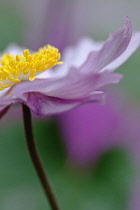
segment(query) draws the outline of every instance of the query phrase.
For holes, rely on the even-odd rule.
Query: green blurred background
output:
[[[42,160],[47,170],[58,199],[63,209],[68,210],[140,210],[140,204],[132,198],[138,198],[138,194],[134,197],[133,192],[140,178],[139,173],[139,159],[140,145],[136,144],[136,151],[132,140],[128,148],[132,144],[134,147],[132,154],[127,147],[127,141],[125,141],[126,147],[117,146],[102,153],[94,163],[87,167],[81,167],[72,163],[67,156],[67,151],[60,130],[59,120],[55,117],[47,119],[42,119],[34,117],[34,130],[37,143]],[[25,142],[22,121],[22,116],[20,107],[13,107],[8,113],[0,122],[0,210],[44,210],[49,208],[37,177],[29,157]],[[49,1],[42,0],[38,1],[29,0],[29,1],[18,0],[4,1],[0,0],[0,50],[3,51],[9,44],[14,43],[35,49],[42,42],[38,39],[46,35],[41,35],[47,32],[46,28],[49,20],[46,15],[48,8]],[[139,13],[140,3],[137,1],[116,0],[104,2],[103,0],[97,2],[88,0],[86,2],[82,0],[71,1],[75,9],[70,11],[73,15],[79,13],[77,21],[81,23],[81,35],[89,35],[97,40],[105,40],[111,32],[122,26],[124,16],[128,15],[132,21],[134,30],[140,29]],[[129,107],[130,112],[140,112],[140,70],[140,49],[118,70],[124,74],[124,79],[115,88],[121,92],[126,100]],[[64,11],[67,5],[71,2],[67,0],[64,4]],[[61,0],[62,8],[63,4]]]

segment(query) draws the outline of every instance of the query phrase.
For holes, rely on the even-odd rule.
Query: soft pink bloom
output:
[[[62,132],[63,138],[67,152],[69,160],[76,164],[80,166],[86,166],[91,165],[104,153],[108,150],[115,147],[119,147],[123,148],[129,152],[134,160],[139,160],[140,156],[137,150],[139,150],[139,142],[140,134],[139,132],[140,128],[139,111],[133,111],[131,105],[127,103],[127,101],[122,94],[112,91],[107,97],[106,104],[102,105],[95,104],[88,104],[75,109],[63,114],[59,117],[60,125]]]
[[[60,122],[60,126],[62,129],[63,138],[65,142],[66,149],[68,154],[69,160],[81,166],[86,166],[92,164],[103,152],[117,144],[117,142],[120,138],[119,133],[120,135],[120,129],[123,124],[123,117],[120,112],[119,106],[117,102],[116,96],[108,101],[108,97],[105,105],[92,104],[88,104],[80,107],[69,112],[62,114],[59,118]]]
[[[77,46],[68,48],[64,53],[62,60],[64,64],[56,67],[55,70],[50,69],[38,75],[34,81],[23,81],[1,91],[0,92],[0,109],[1,113],[9,106],[16,103],[20,102],[25,104],[36,114],[41,116],[45,116],[60,113],[71,109],[79,105],[92,102],[102,102],[104,98],[105,92],[102,88],[102,86],[112,83],[118,83],[122,77],[122,75],[113,73],[116,69],[126,61],[138,47],[140,43],[140,32],[137,32],[132,35],[131,22],[126,16],[126,21],[124,27],[120,29],[115,33],[110,36],[108,40],[103,43],[97,43],[89,39],[84,39],[79,42]],[[16,54],[16,48],[9,49],[11,54]],[[18,49],[19,54],[20,49]]]

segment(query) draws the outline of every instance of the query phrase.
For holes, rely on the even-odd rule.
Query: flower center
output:
[[[27,49],[23,51],[23,55],[20,55],[12,56],[9,54],[4,54],[1,59],[0,64],[1,64],[0,69],[0,90],[2,90],[15,84],[16,83],[27,80],[32,81],[36,78],[37,75],[44,71],[53,67],[58,64],[62,64],[64,62],[59,61],[61,57],[61,54],[60,54],[58,49],[50,45],[48,45],[41,48],[37,51],[39,52],[34,53],[30,53]]]

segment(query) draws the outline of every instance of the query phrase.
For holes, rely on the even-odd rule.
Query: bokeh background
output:
[[[93,104],[84,106],[63,114],[49,118],[39,118],[33,115],[34,125],[34,130],[39,151],[52,183],[59,201],[63,209],[68,210],[140,210],[140,204],[140,125],[140,50],[138,50],[118,71],[124,74],[124,78],[119,85],[106,87],[108,93],[105,105],[97,105]],[[10,43],[15,43],[35,50],[48,43],[53,44],[61,50],[62,54],[66,47],[73,44],[82,37],[89,36],[97,41],[105,40],[111,32],[115,31],[122,26],[125,16],[129,16],[132,22],[133,30],[140,30],[140,4],[138,0],[109,0],[105,2],[104,0],[39,0],[0,0],[0,50],[3,51]],[[45,210],[49,208],[37,177],[29,157],[25,142],[22,121],[22,115],[20,105],[12,108],[0,122],[0,210]]]

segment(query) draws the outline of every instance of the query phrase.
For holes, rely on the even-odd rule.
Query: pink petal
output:
[[[36,80],[32,82],[27,81],[25,82],[19,83],[13,87],[12,91],[11,89],[13,95],[18,98],[24,98],[24,93],[33,92],[39,92],[43,94],[48,96],[66,99],[78,99],[83,98],[87,96],[92,92],[107,84],[112,83],[118,83],[122,77],[122,75],[118,74],[114,74],[110,72],[95,73],[89,74],[81,74],[76,70],[78,69],[71,69],[69,73],[66,77],[60,78],[49,78],[45,80],[41,79]]]
[[[131,23],[128,17],[126,17],[126,21],[124,27],[122,28],[118,31],[112,34],[109,39],[105,42],[103,46],[99,51],[93,52],[90,53],[86,61],[83,65],[81,69],[81,71],[87,72],[87,68],[89,72],[90,71],[94,71],[96,72],[101,70],[106,66],[111,63],[121,55],[126,49],[131,39],[132,34]]]
[[[82,104],[93,102],[96,103],[100,103],[104,101],[104,92],[100,91],[96,91],[94,94],[90,95],[89,96],[79,100],[70,100],[58,98],[52,97],[47,96],[40,93],[27,93],[24,95],[24,99],[22,102],[28,106],[36,115],[43,116],[47,116],[49,115],[61,113],[69,110]]]
[[[69,99],[73,99],[86,97],[90,92],[94,91],[97,83],[101,75],[92,73],[92,74],[87,75],[81,74],[76,70],[78,69],[70,69],[69,73],[66,77],[58,78],[52,78],[36,80],[32,82],[28,81],[19,83],[14,86],[11,91],[14,96],[20,98],[24,97],[23,95],[24,93],[33,92],[39,92],[45,94],[45,95],[55,97]]]
[[[104,71],[106,72],[102,72],[101,75],[101,76],[98,81],[96,85],[96,89],[100,89],[102,87],[106,85],[111,84],[119,83],[120,81],[123,77],[123,75],[121,74],[113,74],[115,73]]]
[[[124,53],[119,56],[116,60],[105,67],[105,69],[110,70],[108,71],[113,71],[121,66],[136,50],[140,45],[140,32],[135,32],[132,37],[130,42],[127,48],[124,52]]]

